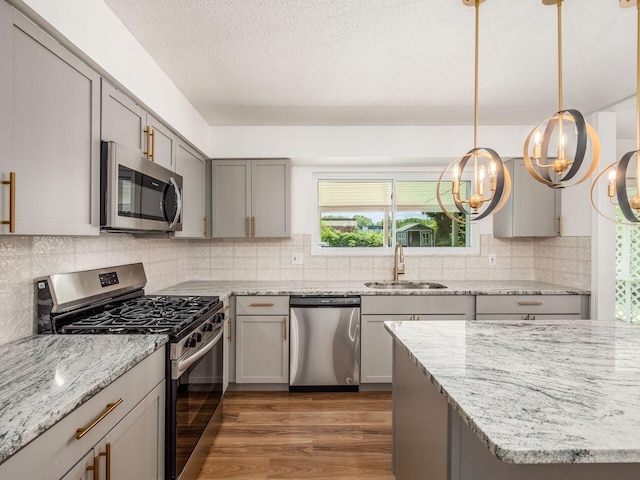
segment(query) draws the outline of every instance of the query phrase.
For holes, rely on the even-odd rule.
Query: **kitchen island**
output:
[[[386,327],[394,339],[393,368],[394,408],[393,416],[394,467],[397,480],[421,479],[440,480],[527,480],[540,479],[585,480],[609,478],[619,480],[640,478],[640,326],[615,321],[561,320],[528,322],[489,321],[423,322],[387,322]]]

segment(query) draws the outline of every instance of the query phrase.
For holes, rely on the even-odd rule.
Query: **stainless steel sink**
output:
[[[396,290],[403,289],[438,289],[447,288],[445,285],[433,282],[413,281],[378,281],[376,282],[366,282],[364,285],[369,288],[380,289],[392,289]]]

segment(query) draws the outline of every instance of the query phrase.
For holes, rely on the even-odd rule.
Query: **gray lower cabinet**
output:
[[[183,198],[182,231],[175,232],[175,238],[203,238],[207,233],[207,224],[205,216],[205,159],[194,149],[182,141],[178,139],[176,155],[176,172],[183,177]]]
[[[589,295],[476,295],[476,320],[533,320],[556,319],[589,319]]]
[[[441,295],[375,295],[375,296],[361,296],[361,326],[362,330],[361,341],[361,383],[390,383],[392,379],[392,341],[391,337],[384,327],[384,321],[415,321],[428,320],[432,321],[447,320],[466,320],[473,319],[475,306],[473,296]]]
[[[289,384],[289,296],[236,296],[236,336],[236,366],[235,379],[236,383],[262,383]]]
[[[176,153],[178,137],[167,127],[134,101],[131,97],[120,91],[103,79],[101,95],[101,140],[115,142],[129,149],[137,151],[147,158],[172,171],[176,170]]]
[[[3,66],[0,75],[0,185],[0,233],[51,235],[99,235],[100,85],[100,78],[98,74],[7,3],[0,1],[0,62]]]
[[[0,465],[0,478],[44,478],[69,480],[106,478],[123,479],[159,480],[164,478],[165,386],[165,352],[163,347],[141,362]],[[86,433],[80,439],[76,438],[77,429],[87,429]]]
[[[224,237],[289,237],[291,233],[291,200],[290,196],[291,184],[291,159],[281,159],[215,159],[211,161],[211,236],[215,238]]]
[[[511,193],[502,209],[493,215],[493,232],[495,237],[552,237],[560,235],[560,194],[559,190],[551,188],[535,180],[528,172],[522,158],[513,158],[505,161],[505,166],[511,175],[512,183]]]

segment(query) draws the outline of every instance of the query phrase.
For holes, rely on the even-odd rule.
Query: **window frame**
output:
[[[437,182],[442,170],[429,169],[420,171],[404,172],[371,172],[367,173],[349,172],[312,172],[313,194],[313,226],[311,246],[311,254],[321,256],[342,256],[346,255],[357,256],[389,256],[394,254],[396,239],[396,182],[409,181],[428,181]],[[377,247],[323,247],[319,245],[320,235],[320,217],[318,197],[319,181],[354,181],[371,182],[388,181],[392,182],[391,229],[392,245]],[[409,256],[417,256],[478,255],[480,251],[480,229],[477,222],[470,222],[468,229],[469,246],[465,247],[403,247],[405,254]],[[465,181],[471,179],[464,176],[460,179]]]

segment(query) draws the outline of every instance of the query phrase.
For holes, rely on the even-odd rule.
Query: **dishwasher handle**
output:
[[[290,299],[290,307],[332,308],[355,307],[359,307],[361,303],[360,296],[311,296],[309,297],[293,296]]]

